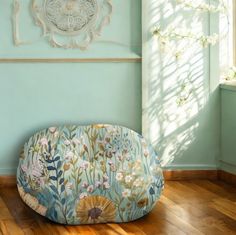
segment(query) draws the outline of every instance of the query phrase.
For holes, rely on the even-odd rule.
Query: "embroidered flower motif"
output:
[[[105,189],[109,189],[110,188],[110,184],[108,182],[104,182],[103,184],[105,188]]]
[[[86,192],[84,192],[80,194],[79,198],[82,199],[86,198],[88,195]]]
[[[105,128],[109,126],[110,125],[100,124],[96,124],[92,125],[93,128],[98,129]]]
[[[144,181],[143,178],[139,178],[135,180],[133,184],[135,187],[139,187],[142,186]]]
[[[59,136],[59,132],[57,131],[56,131],[53,136],[55,137],[53,138],[57,138]]]
[[[53,133],[51,134],[55,133],[56,129],[56,127],[50,127],[49,129],[50,133]]]
[[[122,192],[122,196],[125,197],[125,198],[130,196],[131,194],[131,190],[127,189],[126,189]]]
[[[115,164],[111,164],[110,166],[110,170],[113,172],[115,172],[117,170]]]
[[[44,137],[40,139],[40,144],[43,146],[48,145],[48,139],[45,137]]]
[[[123,178],[123,174],[120,172],[119,171],[116,175],[116,179],[117,181],[121,181]]]
[[[82,185],[83,188],[87,188],[89,186],[87,182],[83,182]]]
[[[143,151],[145,152],[143,153],[145,157],[148,157],[149,155],[149,151],[147,149]]]
[[[66,164],[66,162],[63,166],[64,171],[66,171],[70,169],[70,164]]]
[[[128,183],[130,183],[132,180],[132,176],[131,175],[127,175],[125,178],[125,182]]]
[[[93,185],[91,185],[87,187],[87,191],[90,193],[92,193],[94,189]]]
[[[86,169],[90,166],[90,163],[87,161],[83,161],[81,164],[81,168],[85,170]]]
[[[146,207],[144,206],[148,205],[148,198],[144,198],[144,199],[139,200],[137,204],[138,207],[141,208]]]
[[[76,145],[82,144],[81,143],[81,141],[77,138],[73,138],[72,142]]]
[[[108,181],[109,178],[108,175],[103,175],[103,179],[104,181]]]
[[[69,161],[74,157],[74,153],[71,151],[70,151],[66,153],[65,158],[65,159]]]
[[[95,187],[98,188],[102,185],[102,182],[98,181],[95,182]]]
[[[72,143],[68,140],[65,140],[64,143],[67,147],[68,146]]]
[[[89,196],[80,200],[76,207],[76,212],[77,216],[79,219],[81,224],[104,223],[109,222],[113,222],[115,221],[115,217],[116,209],[114,203],[110,200],[105,197],[101,196]]]

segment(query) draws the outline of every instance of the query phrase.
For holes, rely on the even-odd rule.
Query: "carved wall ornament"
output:
[[[42,28],[42,37],[48,37],[50,44],[55,47],[66,48],[78,48],[84,51],[101,33],[103,27],[110,23],[112,12],[112,4],[111,0],[31,0],[31,10],[35,23]],[[13,27],[14,31],[13,36],[16,45],[20,45],[19,26],[20,0],[14,0],[13,9]]]

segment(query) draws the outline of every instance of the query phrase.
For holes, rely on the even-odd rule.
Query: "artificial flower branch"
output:
[[[197,3],[200,1],[192,0],[176,0],[177,4],[181,4],[182,6],[182,7],[205,12],[218,13],[223,13],[223,14],[227,13],[227,6],[224,0],[219,0],[219,4],[217,6],[210,4],[208,4],[203,2]]]
[[[153,36],[159,37],[158,38],[160,41],[161,45],[165,45],[171,40],[179,40],[186,39],[193,40],[196,42],[197,42],[205,48],[209,46],[210,45],[214,45],[219,42],[219,38],[218,34],[208,35],[207,36],[202,34],[200,36],[186,29],[175,29],[173,30],[170,28],[164,31],[162,31],[160,27],[155,27],[153,30]]]

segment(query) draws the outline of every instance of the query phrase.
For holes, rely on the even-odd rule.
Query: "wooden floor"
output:
[[[15,188],[4,188],[0,189],[0,234],[18,235],[27,234],[51,235],[58,234],[62,235],[71,234],[95,235],[99,234],[104,235],[123,235],[128,234],[139,235],[171,234],[175,235],[184,234],[188,234],[192,235],[199,234],[215,235],[220,234],[225,235],[236,234],[236,187],[228,185],[219,181],[196,180],[192,181],[169,181],[166,183],[164,193],[154,210],[147,216],[137,221],[124,224],[110,224],[87,226],[63,226],[55,224],[40,216],[24,205],[19,197]]]

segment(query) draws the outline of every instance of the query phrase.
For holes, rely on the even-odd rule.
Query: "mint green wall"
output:
[[[236,138],[236,108],[235,110],[236,104],[236,87],[232,86],[222,85],[221,90],[221,151],[220,166],[223,170],[236,174],[236,146],[235,142]]]
[[[96,123],[100,122],[120,124],[141,132],[142,103],[141,98],[141,63],[101,63],[29,64],[0,64],[0,174],[13,174],[17,165],[19,148],[36,131],[48,126],[68,123],[81,124]],[[235,155],[236,149],[231,141],[235,139],[235,135],[232,131],[236,114],[233,110],[235,92],[223,90],[221,103],[222,107],[222,140],[220,141],[220,105],[218,83],[218,48],[214,47],[209,50],[199,50],[199,65],[195,65],[193,61],[189,61],[189,68],[193,74],[191,78],[195,85],[195,93],[188,108],[197,107],[195,115],[186,116],[172,132],[166,133],[163,123],[168,119],[168,126],[173,125],[178,119],[170,119],[165,111],[172,94],[173,104],[182,82],[175,75],[173,71],[167,76],[160,76],[155,82],[150,84],[152,91],[149,95],[144,89],[144,98],[150,97],[159,98],[153,104],[149,117],[150,124],[155,117],[160,125],[154,134],[157,138],[153,142],[161,157],[170,157],[171,161],[166,166],[167,168],[188,169],[213,169],[219,166],[218,159],[222,168],[231,172],[235,171]],[[22,1],[24,6],[22,10],[20,33],[22,38],[26,40],[36,40],[32,45],[25,45],[17,48],[13,46],[11,26],[11,7],[12,1],[0,0],[0,19],[1,33],[0,58],[93,58],[106,57],[139,58],[141,54],[141,0],[125,0],[113,1],[114,7],[114,13],[111,25],[105,28],[99,42],[92,44],[88,51],[68,50],[51,48],[45,39],[37,40],[40,29],[36,27],[30,17],[27,6],[29,0]],[[156,9],[151,9],[149,4],[154,1],[148,0],[143,2],[143,62],[143,85],[150,77],[156,79],[159,64],[153,62],[156,55],[151,52],[151,42],[150,33],[151,27],[158,18],[150,21],[150,17],[163,14]],[[202,24],[205,30],[217,28],[217,19],[213,17],[206,17]],[[143,121],[143,132],[147,134],[147,122]],[[165,5],[165,1],[155,1],[152,6],[160,3]],[[165,15],[165,21],[172,18]],[[143,114],[147,111],[144,105]],[[220,157],[220,143],[222,148]],[[186,109],[181,113],[186,114]],[[155,72],[153,68],[158,68]]]
[[[5,64],[1,63],[0,69],[0,174],[14,174],[17,164],[19,151],[22,145],[32,134],[41,129],[51,125],[103,123],[120,124],[141,132],[141,63],[135,63],[51,63],[34,64],[30,63],[19,64],[15,63]],[[85,57],[89,58],[109,57],[136,58],[140,57],[141,29],[141,0],[124,0],[114,1],[114,16],[110,26],[106,27],[100,40],[115,42],[99,42],[94,44],[86,51],[57,49],[51,48],[45,40],[38,41],[31,45],[27,45],[15,48],[12,43],[11,20],[11,5],[12,1],[0,0],[0,19],[1,33],[0,58],[13,58],[17,57],[26,58],[39,57],[46,58],[50,57],[61,58],[81,58]],[[33,31],[39,30],[34,28],[33,22],[29,21],[29,33],[22,27],[22,37],[26,38],[34,36]],[[121,42],[123,45],[116,44]]]
[[[154,25],[160,25],[163,29],[171,22],[175,21],[176,27],[181,27],[181,24],[185,24],[187,29],[191,29],[193,27],[197,30],[202,29],[205,34],[210,34],[217,31],[217,16],[209,16],[208,14],[197,16],[195,11],[187,10],[183,11],[176,7],[176,1],[156,1],[148,0],[143,2],[143,112],[143,132],[146,138],[150,139],[152,143],[161,157],[163,167],[170,169],[216,169],[218,166],[218,162],[220,151],[220,105],[218,83],[219,85],[218,64],[218,47],[213,47],[205,49],[199,46],[189,49],[184,49],[187,53],[181,61],[177,62],[170,55],[170,51],[163,53],[158,47],[158,39],[153,38],[150,33]],[[176,102],[181,93],[181,86],[186,83],[192,91],[185,104],[180,107],[176,106]],[[197,22],[197,26],[193,26]]]

